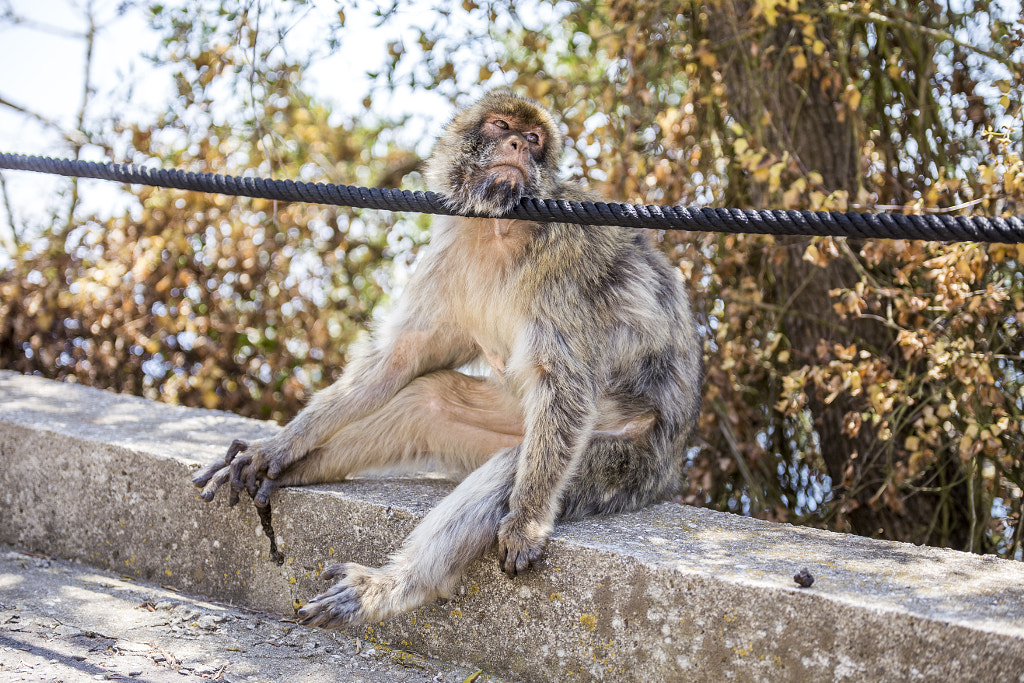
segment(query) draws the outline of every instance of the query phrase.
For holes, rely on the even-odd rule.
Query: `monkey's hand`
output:
[[[221,486],[230,481],[229,506],[233,506],[238,502],[241,491],[246,490],[257,507],[267,507],[271,493],[282,484],[277,480],[282,471],[284,458],[274,457],[270,439],[262,439],[251,444],[241,440],[233,440],[224,458],[197,472],[192,479],[192,483],[202,489],[201,498],[206,501],[211,501]]]
[[[500,567],[508,576],[513,577],[533,566],[542,554],[552,528],[535,520],[528,520],[515,512],[511,512],[503,518],[498,531],[498,558]]]

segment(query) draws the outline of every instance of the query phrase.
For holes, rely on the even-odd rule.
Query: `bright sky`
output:
[[[20,26],[0,25],[0,63],[19,66],[0,69],[0,97],[58,123],[64,129],[74,131],[82,94],[85,41],[78,37],[85,28],[76,0],[8,0],[14,14],[30,21]],[[151,67],[141,56],[155,50],[159,36],[149,30],[140,11],[131,7],[119,17],[117,0],[95,0],[101,31],[94,53],[93,79],[97,93],[94,103],[98,110],[111,106],[103,96],[126,81],[136,84],[130,109],[124,112],[128,120],[145,120],[162,109],[172,90],[168,73]],[[381,30],[372,27],[368,3],[362,3],[363,12],[346,11],[346,29],[340,50],[307,71],[310,89],[342,114],[356,114],[369,85],[364,72],[383,62],[388,41],[399,35],[402,27],[433,19],[428,3],[410,3],[393,25]],[[0,105],[0,151],[26,154],[63,155],[67,153],[58,136],[43,126]],[[17,222],[46,214],[44,207],[54,202],[65,181],[36,174],[5,172]],[[448,105],[439,95],[403,93],[384,105],[415,113],[411,140],[432,139],[450,113]],[[294,45],[321,38],[317,29],[337,20],[338,2],[323,0],[296,17],[296,25],[287,38]],[[82,181],[89,190],[82,194],[86,209],[117,210],[123,203],[114,184],[101,181]],[[104,161],[96,150],[84,150],[86,159]],[[0,221],[6,222],[6,211],[0,205]],[[0,12],[6,4],[0,0]]]
[[[15,14],[40,23],[38,27],[31,24],[13,27],[0,23],[0,61],[17,67],[0,70],[0,97],[36,113],[70,130],[76,129],[74,115],[80,105],[83,79],[84,40],[60,33],[77,34],[84,30],[79,14],[64,0],[42,3],[25,0],[12,0],[11,6]],[[126,73],[120,53],[135,55],[152,45],[155,39],[146,29],[139,15],[134,12],[118,19],[113,10],[115,3],[105,2],[111,9],[102,13],[105,26],[95,56],[95,79],[100,92],[107,90]],[[64,153],[66,148],[59,145],[59,137],[45,126],[0,106],[0,150],[7,152],[54,155]],[[18,224],[46,214],[45,207],[56,202],[56,193],[67,184],[59,179],[27,173],[4,172]],[[158,101],[161,89],[156,79],[147,82],[137,101]],[[100,190],[99,202],[109,201],[114,192]]]

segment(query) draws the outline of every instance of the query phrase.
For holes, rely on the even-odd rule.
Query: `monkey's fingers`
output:
[[[244,477],[245,489],[251,499],[255,499],[258,489],[258,480],[254,469],[251,465],[244,469]]]
[[[234,507],[239,502],[240,498],[240,491],[232,486],[229,489],[228,507]]]
[[[245,486],[243,478],[246,469],[251,465],[252,459],[251,455],[246,454],[236,458],[232,462],[229,467],[231,476],[230,478],[232,489],[242,490]]]
[[[230,445],[224,459],[224,464],[226,465],[230,464],[236,455],[241,452],[248,450],[249,446],[247,442],[239,439],[234,439]]]
[[[507,540],[499,540],[498,551],[499,564],[503,572],[510,577],[514,577],[526,571],[532,567],[543,551],[543,545],[537,548],[532,548],[525,544],[517,543]]]
[[[226,469],[222,460],[218,460],[204,468],[202,468],[195,473],[191,480],[194,485],[202,490],[217,474]]]
[[[283,462],[279,459],[274,459],[267,465],[266,476],[271,479],[277,479],[285,468],[292,463],[288,462]]]
[[[192,483],[200,488],[206,487],[207,483],[224,468],[231,464],[237,454],[248,449],[248,443],[244,441],[235,439],[230,445],[227,452],[223,458],[198,471],[192,478]],[[203,499],[210,500],[218,485],[211,493],[209,498]]]
[[[260,484],[253,498],[254,505],[259,508],[264,508],[268,506],[271,493],[275,490],[280,487],[280,483],[271,479],[264,479]]]
[[[308,627],[337,628],[357,620],[361,607],[355,588],[343,585],[334,595],[325,594],[320,596],[300,609],[297,614],[299,623]]]
[[[228,468],[230,472],[230,484],[229,507],[233,507],[239,500],[240,492],[245,488],[245,484],[242,478],[251,464],[252,456],[248,455],[243,455],[240,457],[236,457]]]
[[[200,494],[200,498],[207,502],[212,501],[216,493],[230,478],[230,467],[221,466],[221,468],[207,477],[208,483]],[[197,480],[193,478],[193,484]]]

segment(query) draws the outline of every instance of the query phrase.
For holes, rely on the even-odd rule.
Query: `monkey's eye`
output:
[[[539,144],[540,138],[538,134],[534,133],[526,133],[524,137],[531,144]]]
[[[509,124],[505,121],[501,119],[495,119],[493,122],[494,125],[501,129],[505,130],[509,130]]]

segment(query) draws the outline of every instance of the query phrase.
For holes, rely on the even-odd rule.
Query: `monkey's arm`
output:
[[[498,533],[498,558],[503,570],[511,576],[524,571],[539,557],[553,528],[559,509],[562,492],[588,443],[596,416],[597,388],[593,362],[585,344],[566,341],[585,338],[577,329],[571,336],[549,321],[530,324],[526,330],[526,353],[521,366],[512,370],[522,374],[524,385],[525,435],[520,451],[515,480],[509,503],[509,511],[502,521]]]

